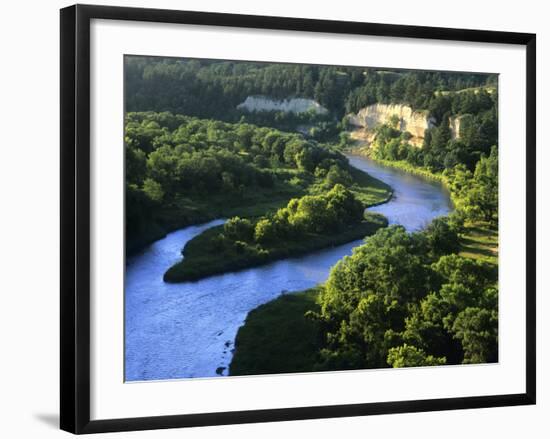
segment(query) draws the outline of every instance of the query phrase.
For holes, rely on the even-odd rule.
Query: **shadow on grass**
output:
[[[481,238],[488,238],[490,239],[494,237],[498,232],[498,230],[493,228],[488,227],[476,226],[471,226],[468,228],[468,232],[472,235]]]
[[[480,244],[470,239],[463,239],[463,243],[462,250],[463,252],[479,256],[490,258],[495,258],[498,254],[490,248],[478,245]]]

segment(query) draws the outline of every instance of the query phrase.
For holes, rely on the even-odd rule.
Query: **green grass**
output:
[[[185,217],[192,222],[187,225],[208,221],[215,218],[236,216],[247,217],[259,217],[269,212],[273,212],[286,205],[291,198],[307,194],[311,182],[305,181],[303,185],[294,185],[284,182],[279,182],[272,188],[264,188],[258,187],[245,191],[240,194],[232,194],[228,193],[205,196],[181,197],[174,203],[166,208],[164,215],[167,222],[171,218]]]
[[[353,178],[354,182],[350,189],[354,194],[356,198],[362,202],[367,207],[382,204],[388,201],[391,197],[393,193],[393,190],[390,186],[383,182],[356,168],[350,167],[349,171]]]
[[[385,203],[392,197],[393,189],[387,184],[354,167],[349,166],[348,171],[352,178],[352,183],[345,186],[354,194],[355,198],[362,202],[366,208]],[[313,184],[309,188],[308,193],[312,195],[318,195],[326,192],[329,188],[322,182]]]
[[[442,95],[459,94],[461,93],[473,91],[475,93],[479,93],[479,91],[484,90],[491,94],[496,92],[496,87],[492,86],[480,86],[476,87],[471,87],[459,90],[453,91],[436,91],[433,93],[437,96],[438,95]]]
[[[184,259],[174,265],[165,273],[164,278],[165,282],[181,282],[198,280],[213,275],[236,271],[261,265],[277,260],[301,255],[325,248],[339,245],[366,237],[374,233],[379,229],[387,225],[387,221],[382,215],[371,213],[365,213],[365,220],[358,224],[352,225],[332,235],[309,233],[299,240],[278,241],[272,244],[263,246],[253,242],[249,243],[244,243],[239,247],[231,245],[220,247],[214,238],[222,232],[223,226],[214,227],[205,231],[188,242],[183,251]]]
[[[155,220],[150,222],[141,233],[133,237],[127,237],[126,250],[128,254],[133,254],[149,244],[163,237],[170,232],[185,227],[210,221],[214,219],[235,216],[253,218],[261,216],[285,206],[291,198],[303,196],[308,192],[309,186],[294,186],[290,184],[278,183],[272,188],[257,188],[239,195],[233,194],[213,195],[206,197],[180,197],[175,201],[155,212]]]
[[[319,306],[316,300],[319,293],[319,288],[314,288],[303,292],[284,295],[251,311],[248,315],[244,326],[239,329],[236,339],[234,356],[229,368],[229,375],[248,375],[282,373],[311,372],[321,346],[320,331],[318,323],[303,316],[308,311],[319,312]]]
[[[461,236],[461,249],[459,255],[485,261],[498,266],[498,230],[489,226],[488,224],[479,222],[472,224],[467,224],[465,231]]]

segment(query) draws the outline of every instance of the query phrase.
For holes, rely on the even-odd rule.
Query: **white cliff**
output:
[[[414,111],[410,106],[399,104],[373,104],[360,110],[357,114],[352,114],[348,115],[348,121],[357,128],[352,133],[352,138],[359,139],[371,143],[374,138],[373,130],[377,127],[383,124],[390,123],[396,116],[398,119],[398,129],[404,132],[409,132],[412,136],[408,142],[420,148],[423,142],[425,130],[434,126],[435,120],[429,117],[427,111]]]
[[[297,114],[312,111],[318,114],[325,114],[329,111],[324,107],[314,100],[305,98],[292,98],[279,100],[261,96],[248,96],[245,101],[238,105],[237,108],[251,112],[268,111],[274,111],[291,112]]]
[[[454,141],[454,139],[459,139],[460,137],[460,132],[461,122],[464,116],[460,115],[458,116],[453,116],[449,117],[449,125],[451,132],[451,137]]]

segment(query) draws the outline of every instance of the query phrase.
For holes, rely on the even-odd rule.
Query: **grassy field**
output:
[[[363,238],[374,233],[380,228],[387,226],[387,221],[381,214],[366,213],[364,221],[358,224],[352,225],[336,234],[329,235],[309,233],[299,240],[277,241],[272,244],[261,246],[255,243],[244,243],[241,247],[218,248],[215,238],[222,230],[222,226],[211,228],[189,241],[183,251],[184,259],[173,266],[165,273],[164,278],[165,282],[180,282],[197,280],[208,276],[235,271],[260,265],[280,259],[301,255],[328,247],[332,247]]]
[[[350,167],[350,174],[352,175],[354,182],[350,189],[354,194],[356,198],[362,202],[367,207],[382,204],[386,202],[391,198],[393,191],[391,187],[385,183],[356,168]]]
[[[465,231],[461,236],[461,249],[459,254],[462,256],[485,261],[498,266],[498,230],[490,227],[486,224],[482,223],[476,223],[474,224],[467,224]]]
[[[455,91],[435,91],[434,94],[437,95],[443,95],[458,94],[468,92],[473,92],[477,94],[478,93],[482,90],[485,90],[487,93],[492,94],[496,92],[496,87],[494,86],[489,86],[485,86],[471,87]]]
[[[302,196],[310,192],[315,183],[312,178],[312,181],[302,180],[300,184],[293,185],[279,182],[272,188],[257,188],[253,191],[248,191],[241,194],[232,194],[214,195],[207,197],[181,197],[169,204],[164,206],[155,213],[155,220],[150,222],[139,235],[131,239],[127,239],[126,248],[127,254],[135,253],[147,245],[163,237],[169,232],[192,225],[206,222],[219,218],[228,218],[234,216],[253,218],[261,216],[285,206],[291,198]]]
[[[315,288],[300,293],[284,295],[266,304],[262,305],[249,313],[244,326],[240,328],[235,343],[236,349],[229,371],[229,375],[245,375],[279,373],[310,372],[317,358],[317,354],[320,348],[320,331],[316,322],[303,316],[308,311],[319,311],[319,306],[316,301],[319,290]]]

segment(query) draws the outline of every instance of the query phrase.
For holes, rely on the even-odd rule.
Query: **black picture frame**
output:
[[[60,364],[60,428],[77,434],[151,429],[297,420],[331,417],[342,417],[535,404],[536,399],[535,242],[535,233],[536,85],[536,34],[367,23],[167,10],[81,5],[75,5],[60,10],[60,68],[61,102],[60,120],[61,142],[61,237]],[[526,294],[526,392],[517,394],[307,407],[213,413],[188,414],[120,419],[90,420],[90,156],[90,23],[91,19],[121,20],[299,31],[472,42],[500,43],[526,46],[526,146],[527,150],[526,237]]]

